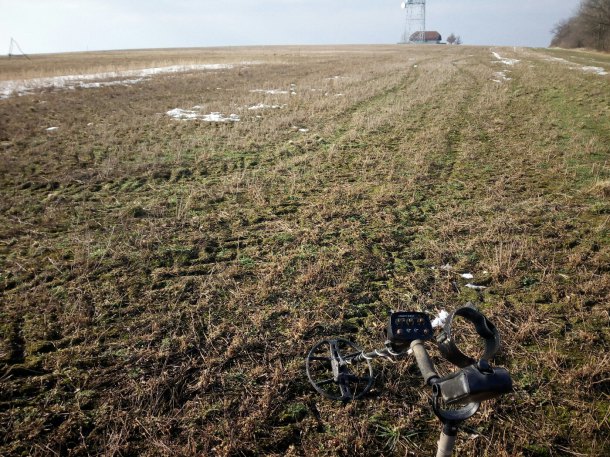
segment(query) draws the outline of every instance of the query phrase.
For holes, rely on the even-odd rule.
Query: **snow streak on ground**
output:
[[[504,81],[509,81],[513,79],[508,77],[507,78],[506,72],[507,74],[507,70],[499,72],[494,73],[496,74],[494,75],[499,79],[493,79],[492,81],[499,83],[501,83]]]
[[[588,72],[595,73],[599,75],[607,75],[609,74],[605,69],[601,67],[589,66],[584,66],[580,68],[583,71]]]
[[[545,60],[552,61],[566,63],[571,63],[566,60],[562,58],[554,57],[549,57]]]
[[[261,93],[271,95],[296,95],[296,86],[295,84],[291,84],[289,90],[279,89],[255,89],[249,91],[252,93]]]
[[[520,62],[520,60],[514,59],[505,58],[501,56],[496,52],[492,52],[493,56],[500,62],[495,63],[501,63],[505,65],[512,66]],[[513,78],[509,78],[507,75],[508,70],[503,70],[495,73],[496,79],[491,80],[495,82],[500,84],[506,81],[509,81]]]
[[[178,120],[200,120],[208,122],[237,122],[241,120],[237,114],[231,114],[228,116],[218,112],[213,112],[209,114],[205,114],[200,111],[201,107],[197,106],[190,110],[187,110],[177,108],[167,111],[166,115]]]
[[[263,89],[255,89],[250,91],[250,92],[255,93],[262,93],[272,95],[285,95],[290,93],[286,90],[274,89],[267,90]]]
[[[515,59],[511,59],[502,57],[497,53],[496,52],[492,52],[492,53],[497,60],[506,65],[510,65],[511,66],[516,64],[520,62],[520,60]]]
[[[53,77],[22,80],[14,80],[0,81],[0,99],[7,98],[14,95],[25,95],[36,90],[54,88],[68,89],[81,88],[96,88],[108,86],[137,84],[150,78],[155,75],[175,73],[183,73],[191,71],[221,70],[234,68],[232,64],[203,64],[199,65],[180,65],[132,70],[79,75],[68,75]]]
[[[268,105],[263,103],[259,103],[259,104],[248,107],[248,110],[253,110],[272,109],[280,109],[288,105],[283,104],[285,105]]]
[[[572,65],[576,65],[569,68],[575,70],[579,70],[583,71],[587,73],[594,73],[598,75],[603,76],[610,74],[605,68],[594,66],[585,66],[579,65],[575,63],[562,58],[546,56],[545,60],[555,62]]]

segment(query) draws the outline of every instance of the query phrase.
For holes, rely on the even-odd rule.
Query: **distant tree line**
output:
[[[555,47],[572,48],[579,48],[583,47],[595,49],[603,51],[610,51],[610,0],[582,0],[578,10],[574,16],[557,24],[553,30],[554,36],[551,42],[551,46]]]

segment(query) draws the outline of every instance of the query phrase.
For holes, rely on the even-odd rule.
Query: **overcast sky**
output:
[[[400,7],[401,0],[101,0],[0,0],[0,54],[7,54],[11,36],[16,39],[25,53],[36,53],[137,48],[220,46],[228,45],[396,43],[404,30],[405,12]],[[445,37],[452,32],[462,37],[464,44],[485,45],[507,45],[547,47],[551,38],[550,30],[559,20],[570,17],[581,0],[429,0],[427,8],[427,30],[438,30]]]

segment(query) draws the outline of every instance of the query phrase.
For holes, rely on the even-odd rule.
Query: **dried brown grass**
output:
[[[608,180],[607,118],[600,115],[609,96],[606,80],[558,69],[535,54],[518,52],[523,63],[511,69],[512,82],[491,82],[499,66],[485,47],[392,47],[286,48],[169,51],[50,57],[35,76],[171,62],[259,61],[265,63],[232,70],[157,77],[139,86],[47,92],[0,101],[1,189],[0,259],[2,270],[0,426],[5,430],[0,446],[2,454],[213,455],[431,455],[439,428],[429,411],[413,361],[378,367],[380,374],[372,397],[342,407],[316,396],[306,381],[302,358],[317,339],[343,335],[368,348],[380,345],[388,309],[448,310],[474,300],[500,329],[505,345],[498,363],[508,367],[515,379],[516,393],[482,408],[458,439],[459,455],[603,455],[607,453],[608,238],[607,203],[602,184]],[[234,124],[173,121],[164,114],[168,109],[197,106],[227,114],[238,111],[243,120]],[[487,289],[481,294],[468,289],[457,273],[469,271]],[[297,95],[265,95],[251,90],[288,88],[295,83]],[[286,104],[281,110],[249,111],[246,107],[259,103]],[[34,75],[31,70],[11,67],[10,74]],[[450,370],[432,350],[442,372]],[[457,295],[450,283],[456,279],[462,290]],[[579,98],[598,93],[585,104]],[[449,262],[454,270],[438,269]]]

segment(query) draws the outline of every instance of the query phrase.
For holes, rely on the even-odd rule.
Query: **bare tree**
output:
[[[556,46],[569,48],[584,47],[588,47],[606,51],[610,50],[610,0],[582,0],[577,14],[573,17],[558,23],[552,31],[554,36],[550,46]]]
[[[451,33],[447,38],[447,42],[451,45],[452,45],[456,42],[457,38],[454,34],[455,33]]]
[[[584,36],[583,32],[584,26],[576,17],[561,21],[561,22],[556,25],[552,31],[554,36],[551,42],[551,47],[556,47],[575,48],[584,47],[584,42],[583,40]]]
[[[610,0],[584,0],[580,8],[580,16],[587,25],[587,31],[591,38],[596,42],[594,48],[608,51],[608,40],[610,33]]]

